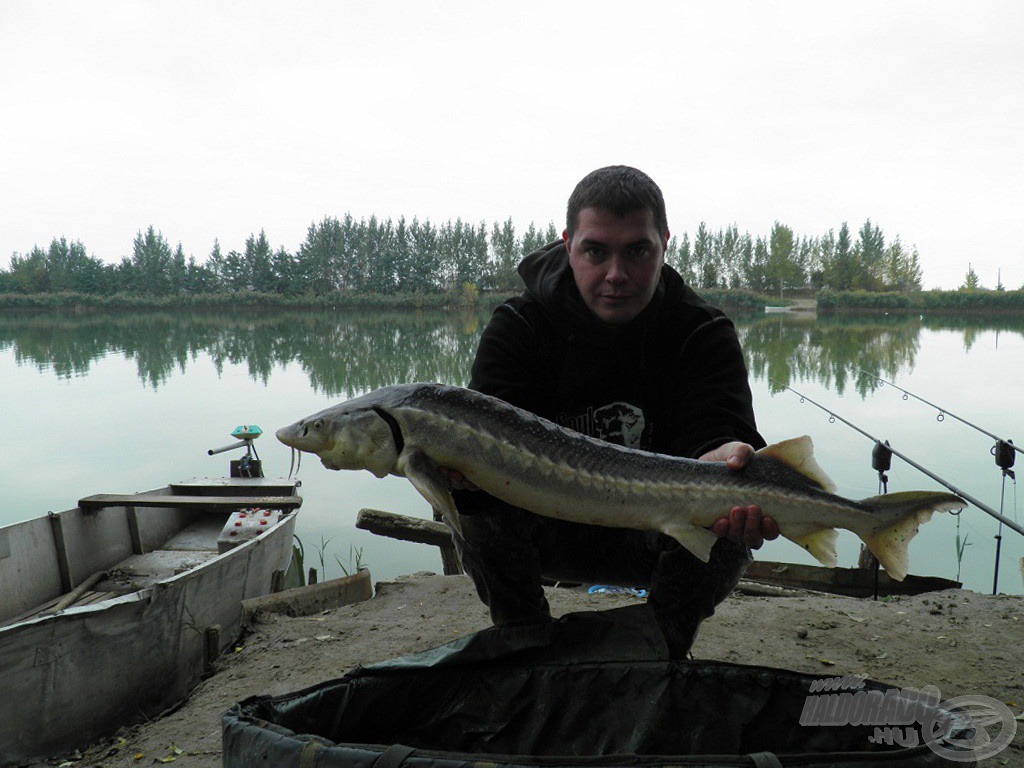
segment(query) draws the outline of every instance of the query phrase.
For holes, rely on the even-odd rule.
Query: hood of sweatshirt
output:
[[[560,240],[544,246],[525,257],[520,264],[518,270],[528,293],[553,318],[566,322],[576,332],[604,335],[631,335],[656,323],[672,308],[689,296],[699,302],[699,298],[688,288],[680,275],[671,266],[663,265],[657,287],[650,303],[635,319],[621,326],[610,325],[599,319],[585,304],[578,290],[569,264],[568,253],[564,243]]]

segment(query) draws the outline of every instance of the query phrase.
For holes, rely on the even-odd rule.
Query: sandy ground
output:
[[[907,687],[938,686],[944,698],[980,693],[1006,703],[1017,716],[1024,708],[1024,597],[994,596],[962,591],[949,591],[920,596],[876,601],[807,593],[777,598],[734,593],[704,625],[693,650],[695,658],[778,667],[828,676],[863,674],[873,679]],[[234,653],[224,657],[216,673],[201,684],[182,707],[156,721],[126,730],[114,738],[91,746],[65,765],[110,767],[167,764],[212,768],[221,765],[221,715],[234,704],[252,695],[289,693],[342,675],[354,667],[433,647],[489,626],[488,616],[466,577],[418,574],[378,585],[372,600],[301,618],[261,615]],[[548,592],[554,614],[610,608],[636,601],[634,597],[587,594],[581,590],[552,589]],[[1024,766],[1024,722],[1013,743],[1001,753],[982,762],[983,766]]]

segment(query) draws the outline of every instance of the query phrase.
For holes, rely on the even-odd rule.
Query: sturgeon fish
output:
[[[326,409],[275,432],[278,440],[296,450],[316,454],[327,469],[365,469],[380,477],[392,474],[406,477],[456,532],[461,532],[449,481],[438,467],[454,468],[480,489],[508,503],[540,515],[587,524],[665,532],[706,563],[717,537],[707,528],[733,506],[756,504],[777,522],[781,535],[801,546],[827,567],[836,565],[837,528],[848,529],[862,539],[893,579],[903,580],[908,570],[908,543],[934,512],[963,508],[967,502],[952,493],[912,491],[852,500],[836,495],[835,486],[814,460],[811,438],[804,436],[762,448],[742,471],[729,470],[723,462],[706,462],[622,447],[575,432],[496,398],[463,388],[426,382],[385,387]]]

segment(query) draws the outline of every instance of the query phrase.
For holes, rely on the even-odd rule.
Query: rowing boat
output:
[[[182,482],[139,494],[103,494],[82,498],[75,508],[0,528],[0,681],[0,766],[14,765],[72,750],[119,728],[155,716],[180,702],[208,671],[219,653],[237,639],[241,628],[241,601],[269,593],[275,572],[283,572],[289,564],[297,508],[301,505],[297,481],[233,477]]]

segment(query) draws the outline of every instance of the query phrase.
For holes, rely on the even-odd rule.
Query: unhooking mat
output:
[[[345,676],[293,694],[251,697],[232,708],[223,718],[224,768],[264,766],[304,768],[491,768],[543,766],[734,766],[777,767],[976,766],[971,754],[949,746],[971,737],[970,724],[950,718],[934,700],[867,679],[833,679],[771,668],[706,661],[667,661],[661,637],[646,605],[601,612],[572,614],[548,625],[510,630],[487,629],[439,648],[354,670]],[[938,733],[947,735],[939,751],[926,743]],[[881,723],[850,724],[867,718]]]

